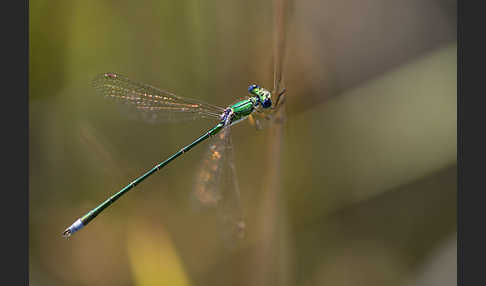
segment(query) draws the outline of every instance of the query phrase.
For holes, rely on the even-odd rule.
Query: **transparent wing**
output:
[[[234,157],[230,132],[230,128],[226,128],[216,135],[210,145],[205,158],[196,177],[194,191],[196,199],[205,207],[216,209],[219,218],[222,224],[223,231],[222,232],[225,242],[230,242],[230,246],[234,240],[244,237],[245,225],[241,207],[240,194],[234,162]]]
[[[99,94],[124,104],[129,109],[136,110],[135,114],[142,119],[152,123],[159,122],[178,121],[193,120],[203,118],[219,119],[221,114],[224,110],[224,108],[193,99],[185,98],[176,95],[167,91],[161,90],[146,84],[136,82],[116,73],[106,73],[96,76],[93,82],[93,86]]]

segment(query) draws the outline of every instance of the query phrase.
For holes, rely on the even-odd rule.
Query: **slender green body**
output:
[[[219,123],[203,135],[191,143],[180,150],[164,161],[158,164],[150,170],[145,173],[126,186],[118,192],[106,200],[98,206],[89,212],[77,221],[69,228],[64,232],[64,236],[69,236],[74,232],[80,229],[86,225],[105,209],[116,201],[122,196],[132,189],[141,182],[154,173],[164,167],[171,162],[181,155],[188,151],[198,144],[202,142],[210,137],[215,135],[221,131],[224,126],[224,122]],[[77,224],[74,228],[72,227]]]
[[[92,210],[76,221],[72,226],[65,230],[64,235],[69,236],[86,225],[104,210],[137,185],[148,177],[200,143],[212,136],[218,134],[226,125],[230,125],[244,119],[254,111],[254,107],[257,100],[253,97],[237,102],[225,110],[221,117],[221,121],[214,127],[208,131],[203,135],[191,143],[180,150],[164,161],[158,164],[141,176],[136,179]]]

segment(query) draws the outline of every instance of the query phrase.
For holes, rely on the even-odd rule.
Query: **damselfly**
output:
[[[209,118],[217,120],[217,124],[194,141],[178,151],[164,161],[159,163],[83,216],[77,220],[63,232],[63,236],[68,237],[85,226],[109,206],[145,179],[200,143],[211,137],[215,137],[215,143],[210,146],[209,158],[205,163],[198,179],[198,186],[196,186],[196,194],[199,200],[206,203],[216,202],[220,199],[214,188],[224,172],[235,173],[232,164],[229,170],[224,170],[220,158],[231,155],[226,151],[231,149],[231,142],[229,134],[229,127],[245,119],[250,119],[251,123],[259,127],[262,118],[269,119],[272,111],[278,108],[280,99],[286,90],[281,91],[273,100],[271,91],[254,84],[248,87],[249,96],[225,108],[203,102],[198,100],[181,97],[169,92],[145,84],[134,82],[121,75],[113,73],[105,73],[97,76],[92,83],[101,95],[111,98],[135,108],[149,119],[161,119],[165,121],[176,121],[204,118]],[[244,221],[238,223],[238,228],[244,228]],[[238,188],[235,176],[233,183],[234,189]]]

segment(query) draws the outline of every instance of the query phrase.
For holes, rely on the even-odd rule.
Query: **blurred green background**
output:
[[[139,186],[68,241],[60,235],[73,221],[145,171],[212,127],[213,122],[207,121],[152,125],[126,117],[114,104],[96,95],[90,84],[94,76],[103,72],[117,72],[129,77],[182,95],[224,106],[245,95],[250,82],[273,88],[273,54],[275,1],[196,1],[52,1],[30,0],[30,64],[29,68],[30,166],[30,239],[29,272],[31,285],[456,285],[456,81],[456,1],[436,1],[402,0],[288,1],[286,19],[286,45],[282,69],[288,94],[281,157],[281,186],[277,198],[278,230],[270,241],[260,223],[266,215],[265,198],[266,151],[268,143],[267,130],[257,132],[248,124],[236,125],[232,132],[242,203],[247,220],[247,237],[232,250],[222,248],[218,238],[218,226],[208,217],[192,213],[188,198],[192,195],[193,179],[208,145],[203,144]]]

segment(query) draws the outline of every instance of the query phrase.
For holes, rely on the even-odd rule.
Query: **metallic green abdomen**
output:
[[[233,109],[234,114],[232,120],[232,122],[234,122],[244,118],[252,113],[254,109],[254,104],[251,99],[247,99],[236,103],[233,105],[229,107]]]

